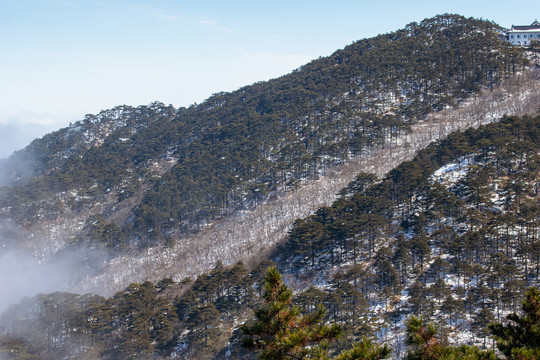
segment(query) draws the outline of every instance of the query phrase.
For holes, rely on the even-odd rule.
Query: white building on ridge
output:
[[[514,45],[526,46],[530,45],[532,40],[540,41],[540,23],[535,20],[531,25],[527,26],[516,26],[512,25],[511,29],[507,31],[507,40]]]

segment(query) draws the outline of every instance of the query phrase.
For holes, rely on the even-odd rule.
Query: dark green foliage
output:
[[[488,326],[489,325],[495,322],[495,318],[492,311],[485,306],[483,309],[474,316],[474,320],[471,325],[478,335],[484,337],[484,347],[486,343],[486,337],[490,334],[490,330]]]
[[[321,359],[326,357],[328,341],[333,340],[340,335],[341,329],[335,325],[328,326],[321,323],[326,311],[321,307],[309,315],[303,315],[298,306],[292,304],[293,291],[285,285],[279,272],[275,268],[269,268],[265,280],[264,305],[255,311],[256,320],[251,324],[243,325],[242,330],[246,336],[242,344],[249,348],[260,348],[259,359],[293,359],[314,358]]]
[[[176,313],[171,303],[159,297],[153,284],[149,282],[133,284],[109,299],[93,295],[78,295],[66,293],[55,293],[47,295],[39,295],[34,299],[29,299],[14,307],[2,315],[2,323],[8,333],[16,334],[17,338],[30,339],[34,353],[39,353],[39,359],[56,359],[60,357],[67,357],[77,353],[86,354],[84,358],[125,359],[153,359],[155,354],[169,353],[175,340]]]
[[[488,350],[482,350],[475,346],[461,345],[454,347],[447,347],[439,359],[444,360],[496,360],[497,358],[496,354],[492,351]]]
[[[118,324],[119,336],[114,342],[115,346],[111,353],[111,357],[134,358],[152,358],[156,348],[164,348],[174,340],[173,324],[176,318],[176,314],[173,307],[165,299],[159,298],[155,286],[149,282],[139,284],[132,284],[122,292],[116,294],[109,302],[112,309],[112,324]]]
[[[36,360],[40,359],[38,352],[34,351],[28,343],[23,339],[17,338],[13,338],[5,337],[0,340],[0,358],[7,360]]]
[[[506,316],[509,321],[506,325],[498,323],[490,325],[490,328],[497,341],[497,346],[508,359],[528,359],[532,360],[536,359],[540,359],[540,291],[536,288],[529,288],[522,303],[522,316],[515,313]]]
[[[243,341],[244,346],[253,349],[259,349],[258,358],[263,359],[285,360],[290,359],[329,359],[329,351],[328,344],[330,340],[334,340],[341,334],[341,328],[336,325],[325,325],[323,321],[326,310],[321,306],[308,315],[303,315],[299,307],[293,304],[293,293],[284,283],[281,275],[274,266],[268,270],[265,281],[264,305],[255,311],[256,320],[243,326],[242,330],[246,336]],[[334,359],[342,360],[351,359],[384,359],[390,355],[390,349],[385,345],[381,347],[364,337],[361,342],[354,345],[352,349],[344,351]]]
[[[349,350],[345,350],[333,359],[338,360],[375,360],[384,359],[389,357],[391,353],[391,349],[386,345],[381,346],[377,344],[365,337],[358,343],[353,344],[353,348]]]
[[[195,335],[194,337],[195,343],[201,343],[201,345],[208,346],[208,339],[216,337],[220,330],[214,325],[220,317],[220,313],[212,302],[199,306],[191,311],[188,320],[188,327]]]
[[[111,330],[109,322],[105,320],[106,307],[101,307],[97,304],[104,305],[106,299],[95,295],[85,295],[81,296],[67,293],[57,292],[56,293],[39,295],[32,299],[25,299],[19,304],[13,306],[3,313],[1,321],[4,330],[1,338],[4,345],[10,344],[18,352],[30,354],[40,359],[55,359],[68,356],[74,352],[79,352],[88,347],[92,347],[99,353],[102,337],[107,332]],[[64,341],[68,339],[72,341]]]
[[[383,334],[384,326],[407,313],[416,313],[437,320],[443,334],[468,323],[478,333],[477,343],[481,344],[486,336],[485,327],[494,317],[516,308],[527,283],[537,283],[540,275],[538,244],[538,187],[540,117],[505,117],[501,122],[456,134],[420,152],[416,158],[399,166],[378,183],[364,173],[332,206],[321,208],[311,217],[297,221],[279,261],[290,269],[310,270],[305,274],[313,274],[320,269],[333,271],[324,289],[312,288],[298,295],[298,306],[289,303],[290,290],[283,289],[279,307],[293,324],[315,325],[331,321],[343,329],[343,339],[335,344],[335,354],[366,335]],[[170,356],[183,343],[181,356],[192,358],[210,358],[223,350],[231,329],[238,320],[249,317],[247,309],[255,307],[268,289],[258,283],[270,263],[265,261],[250,272],[240,263],[228,268],[218,263],[211,272],[179,284],[167,277],[154,285],[150,283],[134,284],[108,299],[97,296],[60,293],[39,296],[4,313],[2,323],[10,337],[3,343],[32,355],[38,350],[42,359],[66,357],[72,352],[83,353],[89,358],[146,358]],[[425,322],[411,323],[410,358],[469,359],[493,359],[493,354],[470,347],[448,347]],[[517,325],[500,325],[500,344],[518,350],[535,342],[535,320],[531,316],[509,318]],[[433,172],[449,162],[466,159],[471,162],[466,176],[451,183],[434,181]],[[316,341],[315,331],[310,334],[301,334],[282,344],[287,349],[299,352],[305,335]],[[109,224],[95,217],[95,235],[104,235]],[[505,198],[495,204],[486,194],[486,189]],[[363,352],[362,345],[355,345],[344,357]],[[386,311],[378,316],[369,310],[375,303]],[[401,288],[408,290],[408,302],[398,299]],[[531,357],[537,350],[532,346],[520,354]],[[446,281],[450,275],[459,283],[453,287]],[[268,321],[277,313],[263,312]],[[291,335],[285,327],[272,329]],[[324,304],[328,311],[320,311],[318,304]],[[329,349],[315,346],[321,354]],[[22,345],[17,339],[32,339]],[[532,339],[526,346],[518,342]],[[535,294],[528,302],[534,305]]]
[[[119,226],[113,223],[109,223],[104,220],[102,216],[99,216],[90,218],[90,224],[88,234],[93,240],[103,244],[108,248],[112,250],[121,250],[125,249],[126,245],[126,235]]]
[[[212,272],[201,276],[194,282],[188,281],[177,283],[172,278],[164,278],[155,285],[150,282],[135,283],[107,299],[99,296],[87,295],[82,296],[66,293],[55,293],[25,300],[19,305],[13,307],[0,318],[0,329],[10,336],[0,336],[2,343],[0,350],[11,351],[29,356],[38,353],[40,359],[53,359],[79,354],[85,359],[151,359],[170,356],[179,343],[186,343],[187,352],[194,358],[210,358],[222,349],[229,335],[224,329],[225,324],[231,327],[235,317],[240,316],[257,298],[253,296],[254,278],[259,275],[259,268],[250,273],[239,263],[228,268],[218,263]],[[31,339],[30,344],[20,339]]]
[[[424,320],[415,316],[411,316],[406,323],[406,344],[413,348],[407,354],[407,360],[427,359],[437,359],[440,357],[441,347],[438,340],[435,336],[437,332],[436,328],[431,324],[426,324]]]
[[[481,350],[474,346],[461,345],[456,347],[442,345],[440,341],[437,337],[437,328],[431,324],[428,324],[421,318],[413,316],[406,321],[406,331],[407,335],[406,342],[410,349],[406,356],[406,360],[456,360],[460,359],[469,360],[496,360],[497,358],[493,351],[489,351]]]

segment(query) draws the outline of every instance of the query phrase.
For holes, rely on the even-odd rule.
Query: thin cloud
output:
[[[199,20],[199,23],[204,25],[215,26],[217,24],[217,20],[209,18],[204,18]]]
[[[160,20],[164,20],[169,22],[173,22],[177,23],[185,20],[181,16],[174,12],[154,5],[143,4],[139,4],[128,9],[128,11],[134,12],[148,16]]]
[[[163,20],[170,22],[181,22],[181,17],[171,12],[167,12],[161,9],[156,8],[150,15],[158,19]]]
[[[56,239],[42,237],[38,234],[32,237],[33,244],[24,244],[24,239],[28,237],[28,232],[9,222],[1,222],[0,227],[0,287],[2,291],[0,295],[0,314],[10,305],[14,304],[24,297],[33,296],[39,293],[49,293],[55,291],[64,291],[85,293],[89,291],[100,294],[105,294],[105,290],[100,288],[81,288],[76,285],[90,273],[94,271],[94,264],[100,265],[106,258],[106,252],[99,248],[91,250],[83,247],[66,250],[53,254],[47,254],[47,248],[53,249],[57,246]]]
[[[160,20],[162,20],[173,23],[188,22],[194,22],[207,28],[221,32],[234,33],[243,33],[242,31],[223,25],[216,19],[208,17],[202,17],[198,18],[189,16],[183,16],[175,12],[159,6],[146,4],[140,4],[128,9],[131,11]]]
[[[221,23],[217,20],[212,18],[200,18],[197,22],[202,25],[210,29],[222,32],[234,33],[238,34],[243,33],[243,31],[225,26],[220,24]]]
[[[4,158],[9,156],[15,151],[21,149],[35,139],[44,135],[49,132],[66,125],[67,120],[46,114],[38,114],[28,111],[22,111],[17,114],[10,116],[4,114],[0,114],[0,158]]]
[[[59,123],[63,121],[57,116],[50,114],[46,113],[38,114],[31,111],[23,110],[14,115],[0,114],[0,124],[30,124],[51,125]]]

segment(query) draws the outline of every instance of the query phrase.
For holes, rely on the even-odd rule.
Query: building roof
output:
[[[519,26],[512,25],[511,31],[517,31],[536,30],[540,30],[540,24],[536,19],[532,24],[528,26],[524,25],[517,25]]]

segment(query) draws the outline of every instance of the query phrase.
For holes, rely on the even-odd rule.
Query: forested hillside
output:
[[[4,162],[7,186],[0,189],[1,216],[27,228],[52,228],[48,232],[81,243],[101,243],[111,249],[121,250],[173,242],[183,233],[199,229],[212,221],[240,209],[249,208],[316,178],[330,167],[362,153],[365,149],[381,143],[390,143],[417,121],[429,113],[455,106],[483,87],[495,87],[504,78],[522,70],[525,60],[521,51],[501,41],[498,36],[499,27],[490,22],[453,15],[444,15],[408,25],[405,29],[356,42],[328,57],[317,59],[288,75],[267,82],[250,85],[231,93],[216,94],[201,104],[179,109],[157,103],[136,108],[124,106],[100,113],[36,141]]]
[[[515,48],[501,40],[497,24],[456,15],[441,15],[384,35],[355,42],[328,57],[320,58],[283,77],[247,86],[234,92],[216,94],[202,103],[179,109],[159,103],[136,107],[122,106],[93,115],[38,140],[1,162],[0,215],[0,257],[15,249],[46,262],[50,259],[74,258],[77,265],[68,267],[81,289],[100,289],[105,296],[60,291],[26,298],[0,315],[0,356],[31,359],[79,358],[84,359],[254,359],[257,355],[240,346],[244,333],[249,333],[248,346],[259,347],[274,335],[262,339],[259,324],[270,321],[276,306],[283,306],[281,328],[286,340],[275,347],[303,343],[294,354],[316,353],[350,359],[344,349],[388,351],[371,345],[386,343],[395,358],[420,359],[431,350],[436,358],[494,359],[496,354],[469,347],[452,348],[446,345],[467,344],[491,349],[494,345],[487,324],[505,321],[506,315],[519,309],[527,287],[540,285],[540,248],[537,223],[540,158],[539,74],[534,49]],[[280,299],[268,295],[272,276],[285,295]],[[505,327],[492,326],[504,346]],[[337,195],[335,190],[351,179],[355,179]],[[275,264],[284,277],[273,271],[266,270]],[[318,340],[333,340],[331,349]],[[321,179],[335,186],[322,189]],[[445,137],[453,129],[463,129],[474,127]],[[427,323],[437,325],[437,336]],[[415,333],[426,341],[415,343]],[[441,139],[421,150],[432,139]],[[316,310],[321,303],[328,311]]]
[[[536,118],[505,118],[499,123],[452,135],[447,139],[420,152],[414,160],[401,164],[380,182],[370,174],[362,174],[342,192],[342,197],[330,207],[322,208],[311,217],[297,221],[286,244],[275,255],[283,267],[306,281],[319,278],[326,291],[312,288],[304,294],[308,300],[325,297],[331,300],[335,293],[342,294],[339,303],[328,300],[328,305],[342,322],[350,321],[350,313],[377,313],[381,335],[402,323],[403,316],[416,313],[439,323],[453,339],[472,341],[465,333],[472,331],[482,332],[486,324],[518,308],[524,292],[529,285],[539,286],[540,258],[538,239],[539,150],[537,145],[540,119]],[[359,324],[352,323],[351,330],[360,329]]]
[[[81,358],[146,358],[161,357],[237,359],[253,356],[239,346],[239,324],[253,317],[252,309],[260,307],[265,289],[261,284],[267,267],[276,262],[288,284],[296,289],[295,303],[306,313],[313,312],[320,303],[328,309],[325,320],[343,328],[341,340],[334,344],[336,351],[349,348],[352,342],[367,336],[388,344],[395,358],[405,358],[406,351],[421,351],[420,345],[405,346],[405,328],[424,326],[409,317],[416,315],[437,326],[439,343],[464,344],[492,347],[488,323],[504,321],[506,314],[520,310],[527,287],[540,285],[540,256],[538,240],[538,173],[540,169],[540,117],[505,117],[499,122],[454,134],[422,150],[412,161],[404,162],[382,179],[364,172],[343,191],[333,206],[322,208],[312,216],[297,221],[287,241],[277,248],[273,258],[249,270],[242,263],[228,268],[218,263],[210,273],[176,282],[168,277],[155,284],[148,282],[132,285],[110,298],[64,293],[41,295],[13,307],[2,316],[3,347],[16,346],[19,351],[44,359],[75,354]]]

